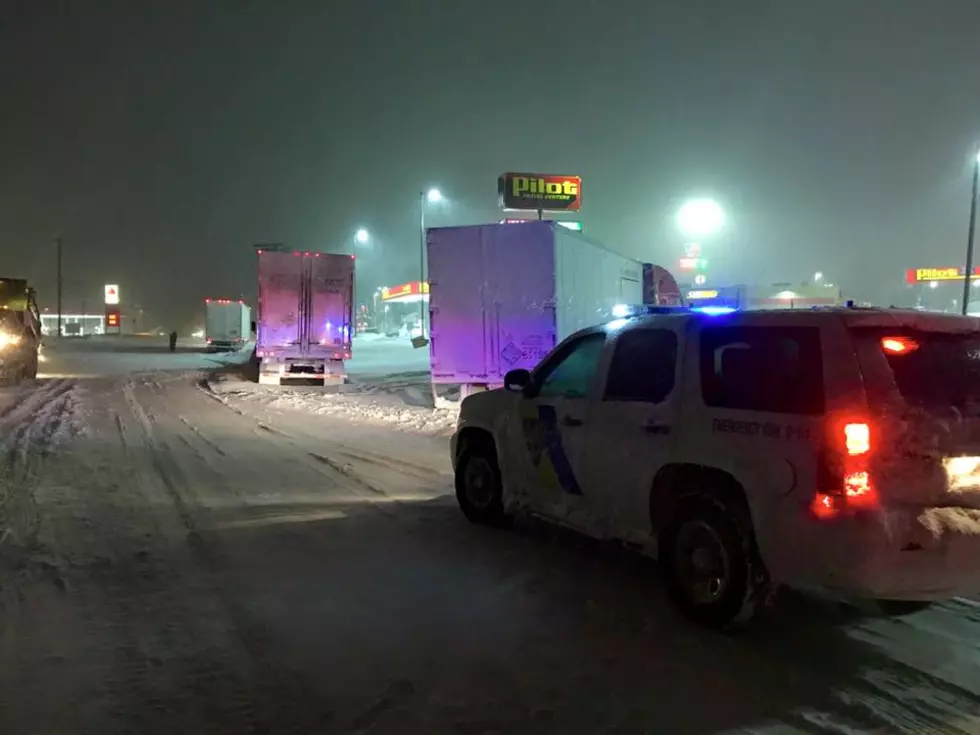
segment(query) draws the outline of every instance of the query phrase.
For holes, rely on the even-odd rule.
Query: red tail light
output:
[[[827,488],[817,494],[811,505],[811,510],[818,519],[824,520],[832,518],[844,511],[875,508],[878,503],[870,465],[872,450],[872,425],[866,421],[831,421],[827,447],[818,476],[821,488]]]
[[[844,425],[845,448],[848,456],[857,456],[870,453],[870,426],[866,423],[848,423]]]

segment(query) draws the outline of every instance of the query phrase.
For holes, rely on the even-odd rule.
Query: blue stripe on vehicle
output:
[[[575,495],[583,495],[582,490],[576,478],[570,461],[564,448],[556,412],[553,406],[539,405],[538,410],[538,418],[541,423],[544,435],[544,452],[557,478],[560,487],[568,493]]]

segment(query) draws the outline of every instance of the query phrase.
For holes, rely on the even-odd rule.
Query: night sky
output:
[[[857,298],[895,300],[906,267],[961,264],[967,229],[971,153],[980,140],[980,3],[976,0],[636,0],[507,2],[483,0],[217,1],[1,1],[0,9],[0,237],[4,275],[26,275],[38,284],[42,305],[54,306],[54,237],[65,238],[65,307],[99,309],[104,282],[121,283],[125,305],[142,307],[167,326],[193,318],[205,296],[251,296],[255,290],[253,243],[279,240],[300,249],[352,250],[357,227],[370,229],[375,247],[360,254],[361,289],[415,279],[418,271],[418,194],[437,185],[453,202],[428,216],[431,225],[497,220],[496,177],[507,169],[583,175],[583,220],[587,234],[628,255],[673,266],[684,244],[672,221],[677,205],[690,195],[714,195],[729,215],[726,231],[704,247],[719,281],[801,281],[819,269]]]

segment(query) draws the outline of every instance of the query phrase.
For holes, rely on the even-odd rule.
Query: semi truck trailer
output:
[[[562,339],[579,329],[616,317],[616,306],[659,302],[654,275],[661,270],[622,255],[550,221],[431,228],[427,231],[430,301],[430,359],[432,384],[460,384],[464,395],[474,389],[499,386],[508,371],[518,368],[532,369]]]
[[[251,310],[242,300],[216,299],[207,298],[206,303],[206,311],[205,334],[208,349],[213,351],[226,350],[240,350],[251,340]]]
[[[345,361],[351,358],[355,260],[353,255],[265,248],[258,250],[258,306],[256,356],[259,364],[259,383],[275,385],[290,381],[309,380],[321,381],[325,384],[347,382]]]

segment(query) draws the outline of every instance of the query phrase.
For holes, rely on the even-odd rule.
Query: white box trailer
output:
[[[251,339],[251,310],[243,301],[239,300],[207,298],[206,306],[205,337],[209,350],[241,350]]]
[[[614,318],[614,306],[645,303],[644,283],[650,267],[634,259],[625,257],[551,221],[431,228],[427,233],[430,298],[430,359],[432,383],[468,386],[499,386],[508,370],[533,367],[562,339],[579,329]]]
[[[353,255],[263,249],[258,251],[258,309],[256,355],[259,362],[259,383],[277,385],[290,380],[314,380],[328,382],[347,382],[345,361],[351,358],[355,260]]]

